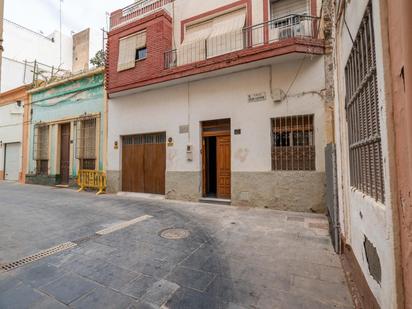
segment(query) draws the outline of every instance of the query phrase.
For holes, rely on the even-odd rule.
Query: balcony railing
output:
[[[165,52],[165,68],[167,69],[209,59],[214,57],[233,52],[252,48],[292,38],[318,38],[319,26],[320,18],[304,15],[290,15],[274,20],[244,28],[238,31],[223,34],[204,40],[183,44],[177,49]]]
[[[110,23],[111,29],[124,24],[143,17],[149,14],[157,11],[162,9],[166,6],[175,0],[140,0],[126,7],[111,14]]]

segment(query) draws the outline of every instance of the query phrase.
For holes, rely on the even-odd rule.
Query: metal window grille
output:
[[[77,138],[76,143],[76,158],[79,159],[80,165],[80,169],[89,169],[94,170],[96,162],[96,124],[97,120],[94,116],[94,118],[90,118],[82,119],[77,122],[77,129],[76,133]]]
[[[350,180],[351,186],[372,197],[379,201],[384,202],[384,193],[383,165],[379,116],[379,107],[377,83],[376,62],[374,33],[372,15],[372,5],[369,3],[359,29],[351,52],[345,67],[346,97],[346,109],[348,126],[350,173]]]
[[[34,150],[33,156],[36,161],[36,174],[45,175],[49,174],[48,173],[49,147],[49,125],[36,125],[34,131],[34,143],[33,152]]]
[[[315,170],[315,153],[313,115],[300,115],[296,116],[276,118],[272,119],[272,170]]]
[[[122,140],[124,145],[133,145],[154,144],[162,144],[166,143],[166,135],[163,133],[156,133],[152,134],[146,134],[136,135],[124,136]]]

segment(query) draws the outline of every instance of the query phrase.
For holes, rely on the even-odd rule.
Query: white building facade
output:
[[[212,200],[239,205],[300,211],[324,212],[325,185],[324,148],[328,139],[325,132],[330,125],[326,120],[325,75],[324,48],[319,19],[320,1],[293,0],[267,1],[178,1],[152,1],[149,12],[142,2],[112,13],[108,47],[107,89],[109,94],[108,139],[108,183],[110,192],[127,191],[163,194],[166,198],[195,201]]]
[[[73,42],[71,37],[56,31],[49,35],[45,35],[29,29],[5,19],[3,35],[4,39],[4,47],[2,67],[1,90],[3,92],[25,85],[32,83],[34,78],[33,73],[35,64],[39,66],[39,71],[44,71],[44,74],[50,74],[53,69],[56,73],[59,69],[64,70],[71,70],[72,66]]]
[[[24,110],[28,105],[27,87],[23,86],[1,94],[0,95],[0,180],[17,181],[24,182],[25,167],[24,163],[26,160],[24,142],[25,138],[24,125],[25,119],[27,123],[27,114],[25,115]]]

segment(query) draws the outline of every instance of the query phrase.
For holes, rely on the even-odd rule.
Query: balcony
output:
[[[225,33],[202,40],[181,45],[179,48],[172,50],[166,52],[164,61],[165,69],[170,69],[190,64],[202,62],[206,62],[211,59],[227,54],[251,50],[268,46],[272,48],[276,48],[276,44],[282,41],[297,42],[312,41],[319,38],[319,18],[305,15],[289,15],[284,17],[248,27],[233,32]]]
[[[298,59],[303,54],[324,55],[324,41],[321,35],[320,18],[306,15],[293,14],[255,25],[241,28],[238,23],[229,30],[226,24],[215,31],[207,31],[208,35],[203,32],[197,32],[188,36],[183,36],[182,42],[176,49],[172,49],[172,20],[167,12],[161,9],[153,15],[149,26],[145,26],[146,18],[142,18],[131,27],[127,28],[126,32],[119,28],[109,33],[109,57],[107,75],[107,87],[109,95],[120,95],[125,91],[139,92],[177,84],[182,82],[199,80],[206,77],[211,77],[266,65],[279,61]],[[145,28],[147,32],[147,58],[143,61],[137,61],[133,68],[118,72],[118,55],[119,41],[122,35],[129,34],[140,30]]]
[[[115,29],[140,19],[150,14],[154,13],[163,9],[170,11],[169,5],[175,0],[140,0],[122,9],[116,11],[111,14],[110,19],[110,30]]]

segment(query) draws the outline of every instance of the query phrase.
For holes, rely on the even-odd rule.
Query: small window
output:
[[[143,48],[137,49],[136,52],[135,59],[136,61],[144,59],[147,57],[147,48],[145,47]]]
[[[117,67],[118,72],[125,70],[130,69],[135,67],[136,60],[140,60],[146,58],[147,54],[146,41],[146,31],[142,31],[137,33],[120,39],[119,42],[118,69]]]
[[[315,149],[313,123],[313,115],[300,115],[298,116],[284,117],[272,119],[272,170],[315,170]]]

